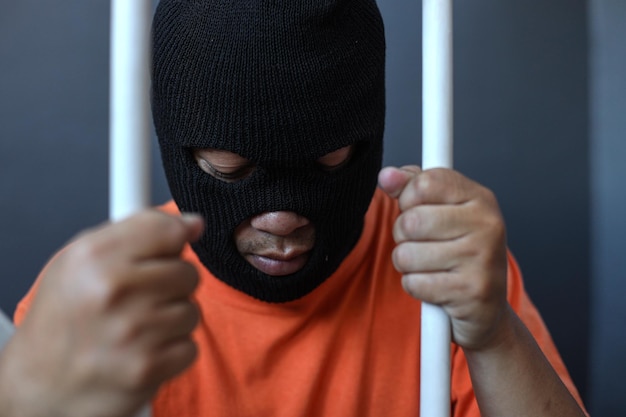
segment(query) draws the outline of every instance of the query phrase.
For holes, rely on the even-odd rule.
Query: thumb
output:
[[[420,167],[413,165],[411,166],[404,166],[400,168],[394,167],[386,167],[381,170],[378,176],[378,183],[380,188],[390,196],[394,198],[398,198],[403,190],[410,180],[420,173],[421,171]]]
[[[181,215],[181,219],[187,229],[188,237],[188,242],[194,242],[198,240],[201,236],[204,229],[204,221],[202,217],[198,214],[192,213],[184,213]]]

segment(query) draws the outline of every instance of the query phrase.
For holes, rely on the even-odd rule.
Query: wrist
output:
[[[508,303],[502,313],[493,327],[491,332],[485,337],[485,342],[475,347],[462,347],[466,356],[471,356],[483,354],[493,354],[499,352],[506,352],[515,347],[519,340],[521,323],[519,318]]]
[[[15,406],[15,397],[12,391],[14,384],[11,380],[10,371],[10,361],[8,358],[8,348],[10,340],[1,352],[0,350],[0,417],[17,417],[19,413]]]
[[[0,417],[54,417],[58,415],[40,394],[38,387],[38,382],[33,379],[19,354],[22,349],[19,345],[20,341],[14,336],[5,346],[0,353]]]

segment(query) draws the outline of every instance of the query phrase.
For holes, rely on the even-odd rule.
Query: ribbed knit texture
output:
[[[262,300],[274,302],[289,301],[307,294],[332,274],[354,245],[360,234],[364,215],[372,195],[381,161],[384,117],[384,32],[379,12],[373,0],[285,0],[201,1],[161,0],[154,19],[153,112],[165,170],[173,196],[182,211],[200,212],[206,217],[208,225],[204,237],[193,247],[200,259],[216,276],[232,286]],[[267,276],[249,265],[237,251],[233,241],[233,232],[241,222],[259,212],[289,210],[309,218],[316,227],[316,243],[311,257],[303,270],[286,277]],[[235,183],[225,183],[210,176],[198,168],[189,151],[192,147],[225,149],[245,157],[258,164],[253,175]],[[320,156],[354,143],[356,151],[349,164],[332,173],[321,170],[315,162]]]

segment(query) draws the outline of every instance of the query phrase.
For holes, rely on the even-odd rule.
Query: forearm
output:
[[[486,349],[474,350],[464,350],[482,417],[507,416],[519,416],[546,417],[550,416],[569,417],[580,417],[585,415],[541,351],[531,334],[510,307],[502,322],[500,335],[493,345]]]
[[[53,417],[58,415],[52,408],[44,395],[36,388],[36,384],[32,384],[32,379],[27,370],[22,366],[22,361],[15,354],[24,348],[16,341],[14,336],[0,353],[0,417]]]

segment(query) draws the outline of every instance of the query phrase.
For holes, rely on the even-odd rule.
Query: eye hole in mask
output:
[[[347,165],[351,160],[355,149],[355,145],[349,145],[331,152],[319,158],[316,162],[320,168],[324,171],[329,172],[333,172],[338,170]]]
[[[191,150],[193,157],[197,164],[203,171],[219,180],[230,183],[246,178],[253,173],[256,168],[255,163],[237,154],[229,151],[209,148],[195,148]]]
[[[217,179],[228,183],[232,183],[244,179],[253,173],[257,167],[255,163],[235,153],[224,150],[209,148],[193,148],[191,150],[193,157],[197,164],[203,171]],[[347,165],[350,161],[354,153],[355,145],[348,145],[327,154],[319,158],[316,163],[323,171],[330,172],[336,171]]]

